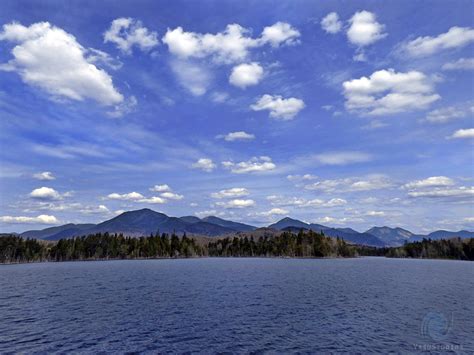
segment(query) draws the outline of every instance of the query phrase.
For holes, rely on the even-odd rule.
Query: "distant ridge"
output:
[[[441,230],[433,232],[427,235],[418,235],[402,228],[380,227],[374,227],[364,232],[359,232],[351,228],[333,228],[318,224],[310,224],[290,217],[286,217],[266,227],[260,228],[246,224],[223,219],[215,216],[209,216],[201,219],[195,216],[171,217],[144,207],[144,209],[125,212],[111,219],[98,224],[67,224],[60,226],[52,227],[41,230],[32,230],[19,234],[24,237],[51,240],[56,240],[97,233],[121,233],[125,235],[135,237],[159,233],[173,233],[212,237],[238,235],[253,236],[257,237],[277,235],[284,231],[297,232],[302,229],[321,232],[330,237],[338,237],[351,243],[377,247],[402,245],[406,242],[418,241],[424,238],[437,239],[445,239],[454,237],[469,238],[474,238],[474,232],[464,230],[456,232]]]

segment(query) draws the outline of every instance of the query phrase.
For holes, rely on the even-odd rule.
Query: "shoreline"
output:
[[[141,261],[164,260],[180,260],[203,259],[281,259],[304,260],[326,260],[349,259],[379,258],[401,260],[401,259],[410,260],[426,260],[449,261],[453,261],[472,262],[472,260],[468,260],[448,258],[419,258],[401,257],[373,256],[367,256],[346,257],[307,257],[267,256],[269,257],[261,256],[244,256],[240,257],[230,256],[226,257],[220,256],[208,256],[186,257],[167,257],[145,258],[124,258],[96,259],[84,259],[57,261],[48,260],[40,261],[0,263],[0,266],[31,264],[61,263],[84,262],[99,262],[122,261]]]

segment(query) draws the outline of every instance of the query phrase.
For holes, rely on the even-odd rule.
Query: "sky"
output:
[[[0,21],[0,232],[18,232],[68,223],[97,223],[129,210],[148,208],[174,216],[195,215],[199,217],[213,215],[262,227],[287,216],[335,227],[351,227],[362,232],[373,226],[399,226],[420,234],[439,229],[474,229],[474,22],[472,1],[172,1],[37,1],[3,0]]]

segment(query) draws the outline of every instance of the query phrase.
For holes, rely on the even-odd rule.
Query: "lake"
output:
[[[11,352],[164,352],[238,353],[257,352],[398,352],[426,350],[444,352],[448,350],[461,353],[474,351],[474,263],[461,261],[370,258],[346,259],[205,258],[198,259],[47,263],[0,266],[0,353]]]

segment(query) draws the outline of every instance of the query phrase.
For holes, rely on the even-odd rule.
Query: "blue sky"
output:
[[[429,2],[399,1],[296,1],[123,1],[117,2],[3,1],[0,16],[0,164],[0,230],[20,231],[66,223],[98,222],[116,216],[120,211],[147,207],[172,215],[213,215],[263,226],[286,216],[337,227],[350,226],[361,231],[376,225],[402,226],[416,233],[441,229],[474,229],[473,185],[474,33],[471,1]]]

